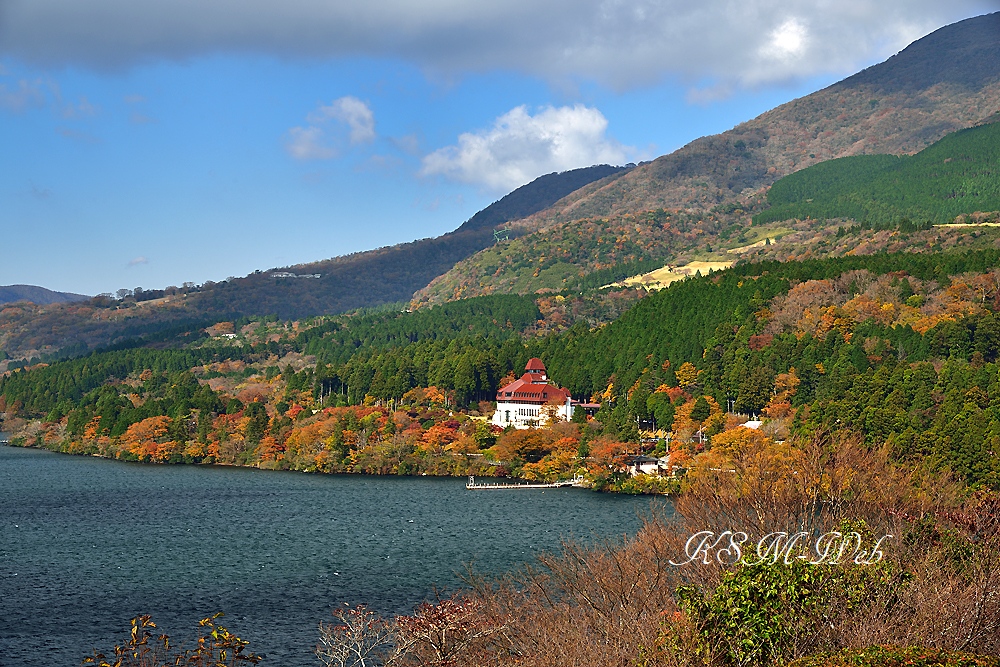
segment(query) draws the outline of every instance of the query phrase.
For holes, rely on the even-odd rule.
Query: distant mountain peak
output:
[[[886,93],[925,90],[941,83],[975,89],[1000,81],[1000,12],[966,19],[943,27],[915,41],[886,61],[867,68],[832,86],[839,87],[872,86]]]
[[[543,175],[518,188],[474,215],[459,228],[460,230],[493,228],[510,221],[527,217],[554,204],[568,195],[596,181],[627,171],[630,167],[613,166],[605,164]]]

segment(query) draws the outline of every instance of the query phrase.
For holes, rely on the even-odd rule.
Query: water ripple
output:
[[[0,664],[30,667],[74,666],[95,647],[108,651],[125,633],[130,617],[150,612],[163,630],[176,637],[192,637],[197,619],[222,610],[224,624],[269,658],[265,664],[293,667],[319,665],[310,651],[318,639],[317,626],[335,605],[365,603],[385,613],[407,612],[435,590],[457,586],[456,574],[472,561],[480,572],[499,573],[531,561],[538,552],[558,549],[561,537],[604,538],[634,532],[651,499],[611,496],[572,489],[502,492],[467,492],[463,480],[450,479],[312,475],[219,467],[147,466],[0,446]]]

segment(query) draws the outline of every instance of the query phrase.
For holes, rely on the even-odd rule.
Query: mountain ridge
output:
[[[547,207],[587,184],[611,177],[629,169],[607,165],[594,166],[544,175],[518,188],[474,215],[455,230],[444,235],[264,272],[256,272],[245,277],[211,285],[210,289],[191,295],[189,306],[227,317],[275,315],[285,319],[341,312],[409,300],[415,292],[462,260],[495,243],[493,229]],[[320,275],[318,279],[274,278],[275,273],[293,272],[298,275]]]
[[[80,341],[69,322],[32,321],[32,313],[20,313],[16,322],[0,322],[0,346],[8,347],[13,339],[36,350],[73,344],[106,344],[120,337],[121,322],[133,318],[130,331],[139,336],[145,327],[163,328],[166,319],[230,319],[261,314],[297,318],[407,300],[414,294],[417,302],[436,302],[507,291],[532,294],[547,284],[566,285],[592,272],[622,264],[676,258],[679,253],[713,252],[717,239],[733,237],[746,244],[756,243],[750,217],[764,206],[763,192],[783,175],[835,157],[875,153],[914,153],[943,135],[995,116],[1000,108],[1000,16],[1000,12],[966,20],[931,33],[885,61],[817,92],[773,109],[724,133],[700,138],[672,153],[630,169],[607,167],[578,182],[562,174],[564,187],[532,198],[532,205],[498,212],[500,200],[445,236],[287,268],[299,276],[281,276],[282,271],[259,272],[224,283],[208,284],[168,303],[123,310],[98,316],[79,312],[78,329],[87,329],[87,341]],[[510,228],[513,242],[495,246],[490,228],[502,225]],[[551,183],[542,180],[534,185],[545,191]],[[524,195],[527,184],[510,195]],[[540,246],[535,238],[550,238]]]
[[[736,196],[746,188],[760,188],[791,172],[833,157],[867,153],[913,153],[951,132],[969,126],[1000,110],[1000,12],[964,20],[941,28],[916,41],[892,57],[807,96],[785,103],[725,132],[696,139],[676,151],[653,160],[605,184],[575,193],[559,204],[528,218],[523,226],[532,230],[575,219],[661,208],[716,205]],[[954,64],[975,61],[975,67],[964,68]],[[961,103],[954,101],[949,93],[957,93]]]
[[[39,305],[47,305],[55,303],[68,303],[82,301],[92,298],[90,296],[66,292],[61,292],[34,285],[17,284],[13,285],[0,286],[0,305],[10,303],[23,302],[30,302]]]
[[[151,336],[158,339],[184,326],[197,328],[213,321],[238,319],[250,316],[277,315],[284,319],[295,319],[407,301],[420,288],[464,258],[495,242],[493,230],[515,217],[544,208],[587,183],[611,177],[628,167],[598,165],[589,167],[544,175],[502,197],[448,234],[304,264],[256,272],[244,277],[194,288],[151,290],[160,298],[141,300],[130,296],[118,301],[105,297],[67,304],[62,308],[29,306],[8,309],[0,317],[0,350],[14,356],[46,358],[62,348],[77,353],[129,339],[142,342]]]

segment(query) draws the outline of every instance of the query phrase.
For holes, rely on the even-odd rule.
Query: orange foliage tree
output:
[[[791,399],[795,394],[800,381],[795,368],[791,367],[788,373],[780,373],[775,378],[774,394],[768,404],[763,411],[764,415],[772,419],[784,419],[791,415]]]
[[[588,467],[595,473],[602,473],[618,471],[624,469],[629,451],[634,449],[635,445],[612,440],[599,439],[591,444],[590,451],[590,463]]]
[[[121,437],[120,444],[123,449],[133,455],[141,461],[156,462],[160,463],[168,461],[174,453],[178,453],[179,443],[167,439],[167,432],[172,421],[167,415],[147,418],[131,425]]]

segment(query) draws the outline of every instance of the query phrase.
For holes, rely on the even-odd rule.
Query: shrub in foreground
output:
[[[860,650],[846,650],[836,653],[829,653],[801,658],[789,663],[788,667],[1000,667],[1000,658],[966,653],[937,650],[921,647],[876,646]]]

